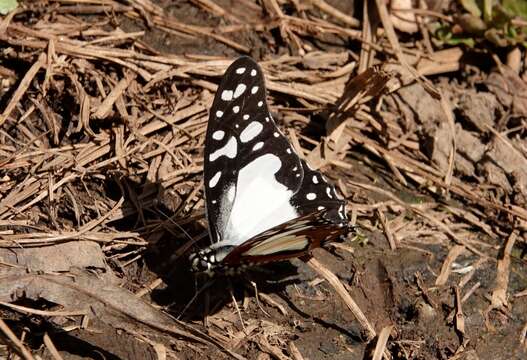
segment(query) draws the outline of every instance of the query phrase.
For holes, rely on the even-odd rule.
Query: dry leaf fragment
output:
[[[415,33],[419,30],[415,13],[411,10],[414,10],[412,0],[392,0],[390,4],[391,15],[390,17],[394,27],[399,30],[408,33]]]

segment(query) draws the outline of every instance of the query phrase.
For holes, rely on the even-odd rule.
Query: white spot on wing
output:
[[[262,148],[264,144],[264,142],[259,142],[255,144],[252,149],[254,151],[256,151]]]
[[[314,175],[312,179],[312,180],[314,184],[318,184],[318,179],[316,175]]]
[[[236,157],[237,151],[237,142],[235,138],[231,137],[227,143],[221,148],[210,154],[209,159],[210,161],[214,161],[218,158],[222,156],[227,156],[227,157],[232,159]]]
[[[221,176],[221,171],[219,171],[210,179],[209,183],[209,187],[212,188],[216,186]]]
[[[308,193],[306,196],[306,197],[308,200],[312,200],[316,199],[316,194],[314,193]]]
[[[339,216],[343,219],[345,219],[345,208],[343,203],[339,208],[339,212],[338,210]]]
[[[326,208],[323,206],[319,206],[318,205],[317,210],[323,210]]]
[[[291,154],[291,149],[289,148],[287,148],[286,151],[288,154]]]
[[[252,77],[256,76],[257,73],[255,69],[252,69],[250,74],[252,75],[250,76],[254,76]]]
[[[236,68],[236,73],[239,74],[243,74],[245,72],[246,68],[245,67],[241,67],[237,69]]]
[[[238,174],[236,196],[230,215],[223,223],[222,239],[229,239],[228,244],[237,245],[266,230],[297,217],[298,213],[290,203],[293,192],[281,183],[277,181],[275,175],[282,166],[282,161],[275,155],[269,153],[258,157],[241,169]]]
[[[229,101],[232,100],[233,96],[233,91],[231,90],[223,90],[222,94],[221,95],[221,99],[225,101]]]
[[[216,115],[219,119],[220,118],[223,116],[223,111],[218,110],[217,112],[216,110]]]
[[[326,187],[326,193],[329,198],[333,198],[331,194],[331,190],[330,187]]]
[[[251,89],[251,94],[254,94],[258,91],[259,87],[257,86],[253,86]]]
[[[279,137],[279,133],[278,132],[274,132],[273,136],[274,134],[274,137]]]
[[[233,97],[236,98],[237,98],[243,94],[247,87],[245,84],[239,83],[241,84],[238,84],[234,92]]]
[[[233,112],[236,113],[238,113],[240,109],[240,107],[238,106],[234,106],[233,108]]]
[[[247,114],[243,115],[243,119],[246,120],[250,119],[249,118],[249,116],[250,115]]]
[[[213,133],[212,138],[216,140],[222,140],[224,138],[225,132],[221,130],[218,130]]]
[[[259,107],[263,106],[263,101],[259,101],[257,104],[258,108]]]
[[[255,121],[253,121],[241,132],[240,136],[240,140],[245,143],[253,139],[262,131],[263,127],[264,126],[260,123]]]

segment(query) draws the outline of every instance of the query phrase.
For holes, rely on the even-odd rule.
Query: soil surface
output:
[[[299,1],[189,1],[85,2],[74,5],[65,1],[22,2],[16,14],[0,23],[1,109],[5,109],[0,122],[0,315],[6,325],[0,334],[0,358],[12,358],[27,351],[44,359],[336,359],[371,359],[379,346],[390,359],[525,359],[527,318],[525,254],[527,237],[527,83],[521,72],[508,69],[506,50],[433,47],[436,52],[461,53],[453,61],[457,66],[444,70],[446,54],[426,76],[446,101],[447,109],[418,82],[405,80],[405,73],[389,74],[398,80],[395,90],[383,76],[355,79],[361,54],[360,30],[318,6]],[[260,266],[234,278],[195,277],[189,270],[188,251],[208,245],[202,177],[204,132],[214,91],[227,65],[243,53],[260,62],[267,76],[272,114],[297,149],[336,185],[348,201],[348,214],[359,230],[344,241],[314,251],[315,258],[335,274],[377,332],[390,334],[383,346],[380,336],[372,339],[328,282],[300,259]],[[362,19],[362,4],[330,0],[324,3],[341,14]],[[387,38],[381,38],[372,65],[400,64],[393,58]],[[421,34],[397,33],[406,53],[423,51]],[[350,98],[381,78],[379,88],[350,106]],[[344,126],[333,131],[331,123]]]

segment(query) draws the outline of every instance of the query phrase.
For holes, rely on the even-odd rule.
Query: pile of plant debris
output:
[[[180,2],[141,0],[41,0],[2,4],[0,23],[0,341],[0,357],[32,359],[192,359],[196,358],[277,359],[505,359],[526,357],[527,309],[527,273],[524,260],[527,238],[527,76],[526,53],[527,11],[521,1],[505,0],[490,9],[470,0],[422,3],[416,8],[404,0],[353,3],[334,0],[189,0]],[[265,74],[271,112],[299,154],[330,178],[348,201],[348,214],[359,232],[345,241],[315,251],[315,256],[337,276],[375,330],[368,334],[325,280],[299,260],[266,266],[234,279],[197,279],[188,271],[187,252],[208,243],[204,212],[203,149],[209,109],[220,79],[227,66],[242,53],[257,59]]]

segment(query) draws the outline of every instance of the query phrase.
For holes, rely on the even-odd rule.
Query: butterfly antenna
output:
[[[183,233],[189,240],[194,241],[194,237],[193,239],[186,231],[183,227],[176,222],[169,216],[160,209],[157,207],[156,206],[156,210],[162,215],[169,221],[179,229],[183,232]]]
[[[168,220],[183,232],[183,234],[190,240],[186,244],[182,245],[175,253],[174,260],[176,260],[182,255],[193,245],[202,239],[210,233],[207,231],[200,234],[197,237],[193,238],[176,222],[156,206],[156,210]],[[171,276],[176,269],[170,271],[168,275]]]

